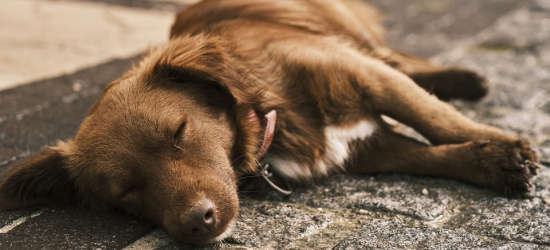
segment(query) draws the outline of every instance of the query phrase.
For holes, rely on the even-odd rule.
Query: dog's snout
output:
[[[197,237],[204,236],[211,232],[216,224],[216,206],[211,200],[204,198],[197,205],[184,215],[183,222],[183,227],[185,234],[191,237]]]

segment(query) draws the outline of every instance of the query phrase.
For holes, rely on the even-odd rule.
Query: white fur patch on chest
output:
[[[328,165],[340,166],[341,167],[348,158],[350,153],[349,150],[349,142],[356,140],[363,140],[372,135],[376,129],[376,125],[374,122],[367,120],[363,120],[355,125],[348,128],[344,128],[333,126],[329,126],[325,128],[326,144],[326,149],[324,162]]]
[[[374,133],[377,127],[373,121],[367,120],[363,120],[351,126],[342,127],[340,126],[327,126],[324,130],[326,141],[324,158],[316,159],[316,166],[305,166],[297,161],[279,156],[274,156],[268,157],[267,162],[269,162],[276,172],[287,178],[296,179],[311,178],[315,176],[326,176],[332,168],[337,167],[341,168],[350,155],[349,142],[356,140],[362,140],[366,139]]]

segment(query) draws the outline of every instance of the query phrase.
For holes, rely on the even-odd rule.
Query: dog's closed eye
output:
[[[173,146],[175,150],[183,150],[183,137],[186,126],[186,122],[182,122],[175,134],[173,140]]]
[[[130,186],[127,188],[119,195],[118,200],[123,201],[127,201],[132,199],[132,197],[135,197],[136,193],[140,190],[140,186],[138,185],[132,185],[134,186]]]

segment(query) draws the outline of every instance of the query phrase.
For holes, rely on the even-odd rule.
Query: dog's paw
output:
[[[428,74],[421,74],[413,75],[412,77],[418,84],[429,92],[434,94],[439,98],[443,100],[457,99],[461,99],[473,101],[477,101],[483,97],[488,93],[488,85],[485,78],[473,71],[459,68],[453,68]]]
[[[455,87],[458,89],[464,89],[463,95],[458,97],[467,100],[476,101],[487,95],[489,88],[486,79],[482,76],[475,72],[469,70],[455,69],[455,74],[457,74],[457,78],[455,80]]]
[[[521,140],[487,140],[485,141],[477,141],[476,146],[478,149],[481,168],[484,170],[485,178],[485,186],[504,193],[507,197],[516,197],[527,194],[533,190],[534,186],[531,181],[534,176],[537,175],[537,169],[539,168],[537,155],[530,147],[529,141]]]

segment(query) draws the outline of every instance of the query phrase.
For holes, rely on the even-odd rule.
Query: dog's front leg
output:
[[[463,143],[431,146],[394,132],[384,126],[376,132],[372,137],[365,141],[359,141],[354,145],[355,153],[346,168],[348,172],[362,174],[385,173],[403,173],[417,175],[444,177],[464,181],[501,192],[508,196],[516,196],[528,193],[532,190],[533,186],[529,180],[536,174],[537,164],[522,159],[536,159],[534,152],[528,150],[520,153],[515,150],[517,146],[521,147],[525,145],[508,145],[496,144],[481,140],[476,140]]]

